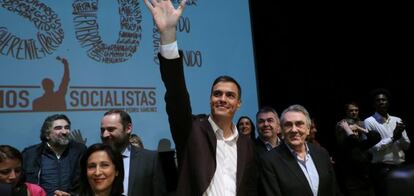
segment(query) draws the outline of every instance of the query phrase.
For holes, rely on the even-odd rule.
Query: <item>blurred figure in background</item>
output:
[[[414,165],[409,165],[393,170],[387,177],[387,184],[386,188],[387,192],[387,196],[397,196],[414,195]]]
[[[368,132],[364,127],[363,122],[359,117],[359,108],[358,104],[353,102],[345,104],[345,117],[336,124],[336,136],[337,142],[341,156],[338,157],[338,166],[340,175],[344,177],[340,179],[343,184],[343,188],[346,196],[375,196],[372,183],[369,177],[369,170],[371,158],[371,154],[367,150],[380,141],[380,135],[375,131]]]
[[[12,195],[33,196],[45,196],[46,192],[38,185],[25,182],[25,176],[22,169],[22,163],[23,159],[21,153],[16,149],[8,145],[0,145],[0,183],[7,184],[11,185],[12,189]],[[5,195],[8,193],[1,193]]]
[[[141,138],[137,135],[133,133],[130,136],[129,141],[131,144],[132,145],[139,148],[144,148],[144,146]]]
[[[318,146],[321,146],[319,142],[317,141],[316,137],[317,131],[318,133],[317,126],[316,122],[314,118],[312,118],[311,121],[310,132],[307,138],[306,139],[308,143],[311,143]]]
[[[405,151],[409,149],[410,142],[405,129],[405,125],[399,117],[391,116],[388,112],[391,96],[390,92],[385,89],[375,89],[371,94],[373,105],[375,109],[375,113],[364,121],[365,127],[368,131],[375,131],[379,133],[381,137],[381,140],[371,148],[373,156],[372,161],[372,175],[374,182],[374,187],[376,195],[379,196],[385,195],[386,191],[385,190],[386,176],[393,170],[402,166],[405,162]]]
[[[253,141],[256,138],[255,129],[253,121],[247,116],[241,116],[238,120],[237,124],[237,128],[239,132],[240,133],[244,135],[248,135]]]

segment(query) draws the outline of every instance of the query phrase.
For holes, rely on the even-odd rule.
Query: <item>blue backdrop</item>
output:
[[[143,1],[126,0],[108,1],[87,0],[59,1],[51,0],[33,1],[0,0],[0,144],[10,144],[20,149],[39,142],[40,127],[47,116],[56,113],[64,113],[72,120],[72,129],[80,129],[87,141],[87,145],[100,141],[100,120],[106,110],[113,108],[123,109],[130,113],[133,120],[133,131],[142,137],[145,147],[156,150],[159,140],[164,138],[171,139],[163,97],[165,90],[160,77],[157,55],[159,43],[159,35],[155,29],[151,16]],[[252,39],[248,0],[213,0],[205,1],[189,0],[185,11],[177,27],[179,47],[184,51],[185,73],[194,113],[209,113],[209,97],[211,84],[218,75],[230,75],[240,82],[243,91],[241,108],[235,117],[234,122],[242,115],[254,116],[258,106]],[[40,101],[32,104],[45,93],[41,83],[54,84],[55,97],[43,98],[48,102],[63,105],[58,111],[51,111]],[[65,58],[69,62],[66,71],[62,62],[56,57]]]

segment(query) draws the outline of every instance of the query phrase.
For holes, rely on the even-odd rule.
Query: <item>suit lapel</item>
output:
[[[244,174],[246,161],[246,150],[247,152],[246,146],[247,144],[243,142],[240,136],[239,137],[237,141],[237,162],[236,181],[236,186],[237,192],[240,187],[241,187],[240,184]]]
[[[214,131],[209,121],[208,122],[208,117],[202,119],[202,126],[201,126],[203,130],[207,136],[209,144],[210,151],[212,152],[215,163],[216,161],[216,155],[217,139]]]
[[[139,149],[133,146],[131,146],[130,163],[128,182],[128,195],[132,195],[133,185],[135,184],[134,179],[135,181],[138,170],[137,167],[139,167],[139,165],[135,164],[139,162],[138,159],[140,158],[139,153]]]
[[[283,152],[279,154],[282,158],[282,161],[286,164],[289,169],[302,185],[307,188],[305,188],[310,195],[313,195],[312,191],[306,177],[303,172],[298,163],[296,159],[292,154],[287,146],[285,145],[288,145],[283,143],[279,146],[282,148],[279,152]]]
[[[309,149],[310,153],[311,156],[313,160],[317,170],[318,170],[318,172],[322,169],[324,168],[321,168],[323,161],[321,156],[318,156],[317,152],[316,154],[315,151],[314,146],[312,144],[308,144]]]
[[[309,149],[310,153],[311,156],[314,163],[319,176],[319,185],[323,184],[324,178],[323,178],[324,176],[322,171],[325,170],[325,172],[328,168],[327,169],[325,164],[323,164],[327,161],[324,161],[322,156],[319,155],[321,154],[316,153],[315,150],[314,146],[312,144],[308,144]]]

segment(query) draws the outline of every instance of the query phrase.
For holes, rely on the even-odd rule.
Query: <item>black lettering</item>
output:
[[[83,48],[87,48],[87,56],[96,61],[110,64],[124,62],[131,58],[137,50],[141,36],[141,25],[142,17],[138,1],[123,1],[125,2],[118,1],[119,8],[118,9],[121,19],[120,26],[121,28],[118,34],[119,37],[116,43],[112,44],[108,44],[104,43],[99,35],[99,31],[97,22],[98,0],[91,0],[87,3],[76,1],[72,4],[76,38]],[[115,100],[115,104],[119,104],[116,98]]]
[[[134,96],[133,98],[134,92],[132,91],[128,91],[126,94],[126,100],[127,98],[126,103],[126,105],[130,106],[134,105]]]
[[[138,88],[134,89],[126,88],[122,88],[122,87],[118,89],[111,88],[107,90],[90,89],[80,90],[73,90],[69,92],[70,98],[70,106],[74,108],[78,107],[87,108],[87,107],[91,108],[107,108],[116,107],[118,108],[123,107],[127,108],[137,106],[153,106],[157,104],[156,95],[156,89],[144,89]],[[19,103],[21,107],[27,107],[29,103],[28,97],[29,93],[28,91],[22,91],[19,95],[20,102]],[[0,98],[4,98],[3,95],[8,92],[3,90],[0,93]],[[2,99],[0,101],[0,106],[5,103]]]
[[[195,51],[189,50],[184,52],[183,60],[185,65],[187,65],[189,67],[194,67],[196,64],[199,67],[203,66],[202,65],[202,53],[199,51]]]
[[[202,66],[202,55],[200,51],[196,51],[195,56],[196,60],[197,59],[196,63],[197,61],[197,66],[200,67]]]
[[[186,5],[187,6],[197,6],[197,4],[198,0],[187,0]],[[177,6],[181,1],[182,0],[171,0],[172,3]]]
[[[144,91],[140,94],[143,94],[141,96],[140,105],[148,105],[148,99],[145,91]]]
[[[120,106],[122,105],[118,102],[119,100],[118,101],[117,91],[114,91],[113,93],[114,97],[113,95],[114,103],[114,105],[116,106]]]
[[[10,41],[10,40],[14,39],[14,35],[13,35],[9,33],[6,36],[2,37],[1,36],[0,43],[0,54],[7,55],[7,51],[6,53],[2,51],[7,48],[5,47],[8,46]]]
[[[81,91],[80,95],[81,105],[81,106],[85,107],[89,106],[89,95],[88,91]]]
[[[95,101],[95,96],[97,96],[100,94],[98,92],[94,90],[94,91],[91,92],[91,97],[90,95],[91,99],[91,105],[95,107],[99,105],[99,101]]]
[[[16,55],[16,59],[23,60],[26,55],[25,54],[22,58],[19,54],[24,54],[22,53],[27,51],[25,49],[23,52],[24,47],[21,46],[24,45],[25,41],[26,40],[23,40],[19,42],[19,46],[17,48]]]
[[[159,52],[160,42],[160,35],[156,27],[155,28],[155,23],[153,23],[154,27],[153,28],[153,36],[152,34],[153,42],[153,48],[154,46],[153,53],[153,60],[155,64],[159,65],[158,52]]]
[[[140,101],[141,99],[140,98],[142,91],[137,91],[139,90],[133,92],[136,94],[136,102],[137,106],[141,105]]]
[[[12,108],[16,107],[17,103],[17,93],[13,90],[11,90],[6,92],[6,105],[8,108]]]
[[[4,90],[0,90],[0,108],[14,108],[18,106],[23,108],[28,106],[29,105],[29,101],[28,97],[29,93],[27,90]]]
[[[177,28],[179,32],[183,32],[190,33],[191,28],[190,27],[190,19],[187,17],[183,17],[182,15],[179,19],[177,26]]]
[[[111,95],[110,91],[107,91],[105,98],[105,106],[113,106],[112,96]]]
[[[73,107],[78,107],[79,103],[78,97],[79,95],[80,94],[76,91],[71,91],[70,94],[71,100],[70,105]]]
[[[16,38],[12,40],[11,44],[8,51],[6,55],[9,55],[14,57],[15,55],[13,51],[14,48],[19,44],[20,40],[20,38],[17,38],[16,36]]]
[[[29,97],[28,99],[29,92],[27,90],[23,90],[19,92],[19,98],[21,101],[20,103],[19,101],[19,106],[24,108],[29,106]]]
[[[156,105],[156,95],[155,91],[151,91],[148,93],[149,97],[149,104],[152,105]]]
[[[33,39],[22,39],[10,33],[4,28],[0,29],[0,49],[0,53],[21,60],[27,60],[38,59],[53,53],[60,45],[63,41],[64,35],[60,19],[56,13],[49,7],[38,1],[6,1],[8,2],[3,2],[2,7],[9,11],[26,19],[33,23],[35,27],[39,30],[36,37],[40,47],[37,46],[37,42],[33,41]]]
[[[100,91],[100,104],[101,102],[100,106],[104,106],[104,94],[103,96],[104,92],[105,91]]]
[[[0,90],[0,108],[3,108],[4,106],[4,91],[2,90]]]

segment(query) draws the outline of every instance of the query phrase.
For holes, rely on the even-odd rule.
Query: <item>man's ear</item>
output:
[[[50,140],[50,136],[51,130],[47,130],[49,131],[46,131],[46,136],[44,137],[48,140]]]
[[[132,133],[132,123],[128,123],[127,128],[126,126],[126,131],[128,134]]]

